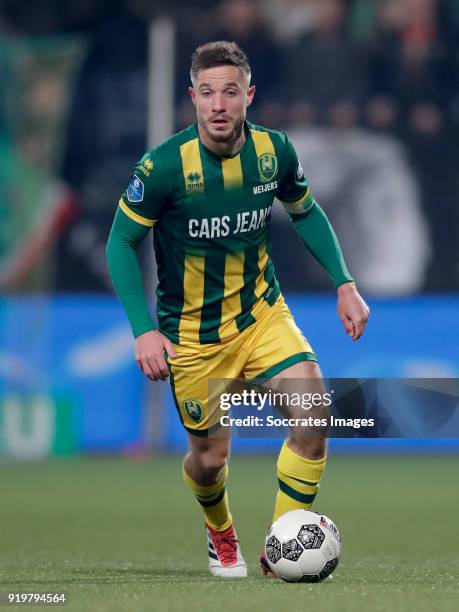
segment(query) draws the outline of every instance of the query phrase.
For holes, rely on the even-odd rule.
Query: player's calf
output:
[[[224,439],[200,439],[190,435],[190,452],[185,458],[183,466],[183,475],[185,482],[194,494],[204,513],[207,539],[207,548],[210,572],[215,576],[226,577],[247,577],[247,567],[241,552],[229,507],[226,486],[228,471],[227,460],[229,453],[229,441]]]

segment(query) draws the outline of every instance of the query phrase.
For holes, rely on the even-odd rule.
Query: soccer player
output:
[[[247,58],[237,44],[221,41],[198,46],[192,57],[189,93],[197,113],[197,122],[146,153],[136,165],[130,184],[120,200],[107,246],[107,259],[113,283],[129,319],[135,338],[135,359],[142,372],[153,381],[169,379],[180,419],[188,434],[189,450],[183,462],[183,478],[203,509],[207,539],[210,572],[215,576],[246,577],[247,568],[239,546],[225,488],[228,471],[229,436],[210,436],[217,426],[209,412],[208,378],[321,379],[321,373],[311,346],[297,327],[280,291],[270,254],[269,223],[274,197],[281,201],[307,248],[328,272],[338,293],[338,315],[351,339],[356,340],[362,335],[370,313],[346,268],[336,236],[324,212],[313,197],[288,135],[246,122],[246,110],[256,95]],[[277,468],[279,486],[274,511],[274,520],[291,509],[311,508],[326,463],[326,444],[323,436],[303,437],[293,429],[280,451]],[[136,249],[152,227],[158,274],[157,304],[158,326],[153,322],[145,297]]]

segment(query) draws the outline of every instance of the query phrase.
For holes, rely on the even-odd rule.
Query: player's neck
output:
[[[211,139],[202,127],[198,124],[198,130],[200,139],[203,145],[218,156],[230,156],[238,153],[243,146],[246,139],[245,131],[243,128],[240,134],[235,138],[226,142],[217,142]]]

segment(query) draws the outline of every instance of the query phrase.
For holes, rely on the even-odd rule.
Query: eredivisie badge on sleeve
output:
[[[127,197],[128,201],[134,203],[142,201],[144,196],[144,185],[141,179],[134,175],[133,175],[130,182],[129,186],[127,190]]]

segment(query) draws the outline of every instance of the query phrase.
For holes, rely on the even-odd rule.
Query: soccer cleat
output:
[[[211,528],[209,525],[205,524],[207,537],[209,565],[209,569],[212,575],[220,577],[247,577],[247,568],[246,563],[242,555],[236,533],[232,525],[224,531],[217,531]]]
[[[266,555],[266,551],[264,548],[260,557],[260,564],[262,575],[262,576],[267,577],[276,578],[278,577],[276,573],[272,571],[268,563]]]

